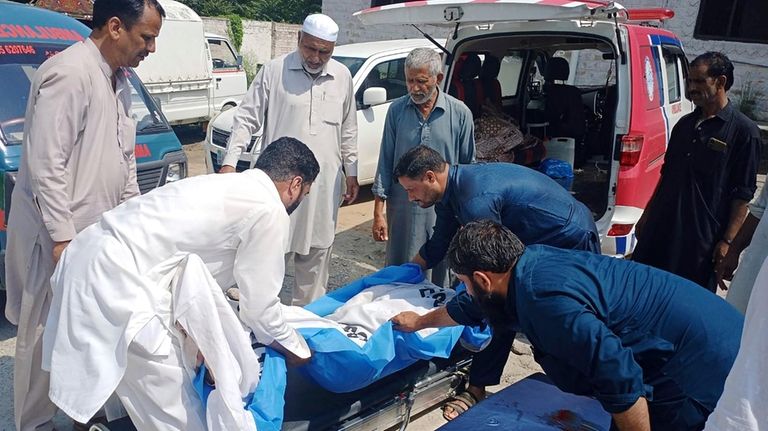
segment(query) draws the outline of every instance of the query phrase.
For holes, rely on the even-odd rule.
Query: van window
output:
[[[668,50],[663,48],[662,49],[662,54],[667,82],[666,84],[667,90],[667,103],[674,103],[681,100],[681,85],[679,72],[680,68],[677,56]]]
[[[515,97],[517,94],[523,62],[523,55],[519,52],[514,52],[504,56],[501,60],[501,66],[498,78],[501,87],[502,97]]]
[[[31,81],[38,66],[48,58],[65,49],[66,46],[51,44],[15,44],[12,49],[5,48],[0,53],[0,95],[0,135],[4,137],[6,145],[17,145],[22,144],[25,113]]]
[[[208,39],[209,46],[211,54],[214,69],[234,68],[238,68],[237,56],[226,41],[218,39]]]
[[[155,104],[148,104],[144,102],[151,97],[141,85],[139,79],[135,73],[131,72],[128,76],[128,81],[130,85],[131,95],[131,110],[130,114],[132,118],[136,123],[136,131],[137,135],[166,130],[170,130],[169,126],[158,109]]]
[[[387,100],[388,102],[407,94],[407,89],[404,72],[405,58],[400,58],[392,60],[385,61],[376,65],[369,73],[356,93],[356,97],[358,109],[361,109],[363,105],[363,94],[366,88],[381,87],[387,91]]]

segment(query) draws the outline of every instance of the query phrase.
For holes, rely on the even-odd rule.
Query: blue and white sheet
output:
[[[325,389],[334,392],[349,392],[365,387],[386,376],[403,369],[421,359],[447,358],[457,342],[477,347],[485,346],[490,338],[490,332],[460,326],[407,333],[395,331],[388,319],[401,310],[410,309],[421,314],[441,305],[453,295],[454,291],[425,284],[422,270],[412,263],[400,266],[388,267],[336,290],[308,305],[301,311],[286,311],[287,319],[305,338],[313,354],[311,362],[299,370]],[[282,424],[286,378],[286,364],[281,355],[266,348],[261,379],[248,405],[255,418],[258,431],[279,430]],[[202,372],[196,381],[198,392],[206,399]],[[403,302],[411,303],[404,307]]]

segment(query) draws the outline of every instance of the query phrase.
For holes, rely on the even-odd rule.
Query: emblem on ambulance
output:
[[[644,73],[645,77],[646,89],[647,94],[650,101],[654,101],[654,79],[652,65],[650,59],[646,55],[645,60],[645,69]]]

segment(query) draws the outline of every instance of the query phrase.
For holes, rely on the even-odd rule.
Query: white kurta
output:
[[[768,202],[768,187],[764,186],[758,198],[749,205],[749,214],[760,220],[752,237],[750,244],[743,252],[737,269],[727,292],[726,300],[745,314],[756,278],[764,261],[768,255],[768,220],[763,218]]]
[[[138,332],[149,324],[168,329],[174,324],[169,287],[180,262],[191,254],[199,256],[219,286],[225,288],[237,283],[240,290],[240,318],[262,344],[278,342],[301,357],[308,357],[309,353],[301,336],[284,322],[278,298],[284,275],[284,255],[288,240],[289,218],[272,181],[261,171],[255,169],[237,174],[199,176],[173,183],[131,200],[104,214],[102,220],[80,233],[65,251],[52,279],[53,301],[45,335],[43,363],[51,372],[51,399],[74,417],[87,417],[98,409],[119,383],[125,371],[126,350]],[[160,330],[157,339],[147,339],[143,330],[141,344],[162,353],[167,330]]]
[[[249,144],[251,137],[263,127],[262,145],[267,145],[280,137],[287,136],[299,139],[311,149],[320,165],[320,171],[308,197],[291,216],[291,237],[289,251],[304,255],[309,253],[310,248],[327,249],[333,244],[338,210],[342,198],[343,178],[342,165],[347,176],[357,176],[357,134],[356,111],[351,75],[345,66],[331,59],[315,79],[303,69],[299,53],[295,51],[266,63],[258,72],[234,117],[233,129],[222,165],[235,166],[244,148]]]
[[[768,260],[764,260],[756,280],[748,306],[738,355],[726,380],[723,393],[715,409],[708,419],[704,431],[763,431],[768,430],[768,372],[768,313]]]

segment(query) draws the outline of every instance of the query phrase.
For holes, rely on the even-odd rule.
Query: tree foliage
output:
[[[228,28],[230,37],[235,46],[238,51],[241,49],[244,32],[242,19],[239,15],[235,14],[228,15],[229,22],[229,26]]]
[[[226,16],[235,14],[245,19],[291,23],[301,23],[308,14],[319,12],[321,8],[321,0],[178,0],[190,7],[202,16]]]

